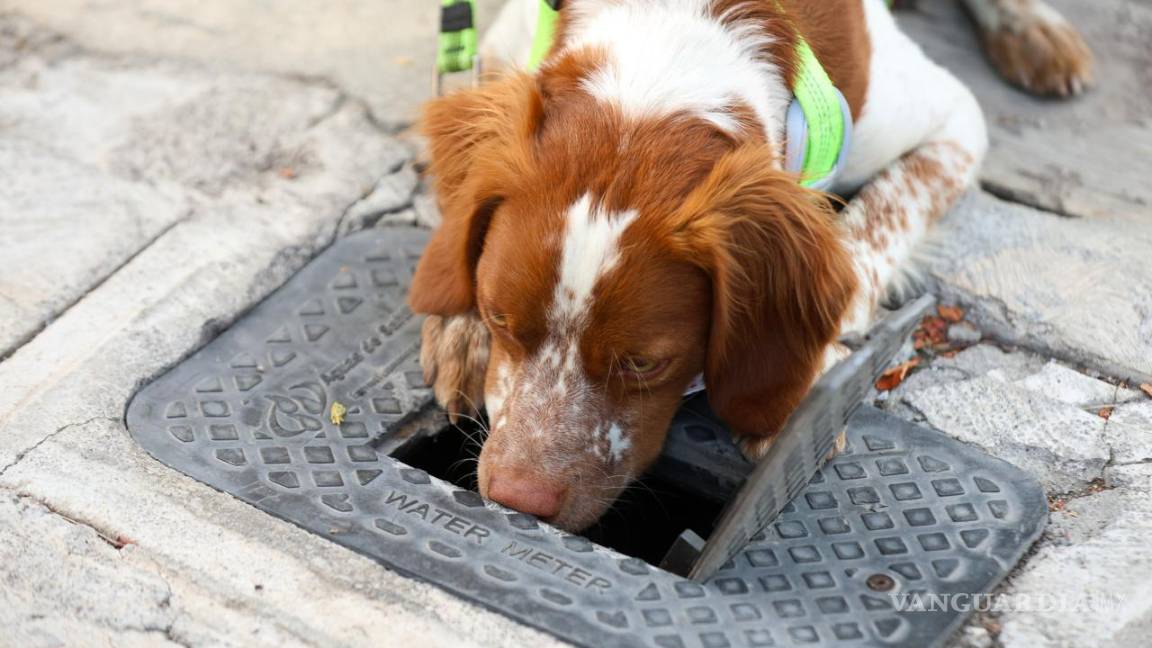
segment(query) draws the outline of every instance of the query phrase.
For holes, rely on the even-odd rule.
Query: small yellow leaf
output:
[[[332,404],[330,411],[330,419],[333,424],[340,425],[344,421],[344,417],[347,412],[346,407],[341,403],[335,400]]]

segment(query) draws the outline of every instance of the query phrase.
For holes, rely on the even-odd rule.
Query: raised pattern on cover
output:
[[[827,464],[793,503],[729,564],[704,584],[697,584],[493,504],[387,456],[403,435],[433,433],[434,410],[417,364],[419,323],[404,306],[404,292],[426,233],[396,228],[356,234],[335,244],[224,334],[141,391],[129,406],[128,425],[135,439],[160,461],[277,516],[376,559],[394,569],[437,584],[461,596],[580,645],[607,646],[936,645],[963,619],[960,611],[899,612],[892,594],[987,592],[1007,573],[1043,528],[1047,506],[1039,486],[1014,467],[934,433],[865,407],[852,421],[848,452]],[[697,397],[678,414],[658,470],[687,479],[694,490],[722,498],[749,468],[734,452],[726,434]],[[347,406],[344,423],[336,425],[329,418],[333,401]],[[890,579],[891,590],[875,590],[877,573]]]

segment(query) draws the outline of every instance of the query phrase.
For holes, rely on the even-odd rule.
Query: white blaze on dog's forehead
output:
[[[521,441],[509,451],[525,453],[532,448],[541,448],[544,441],[563,441],[564,448],[583,447],[602,460],[620,461],[631,445],[619,425],[598,424],[603,395],[589,383],[580,358],[580,339],[588,323],[587,314],[593,303],[593,295],[598,282],[611,273],[621,261],[621,237],[638,216],[634,210],[610,212],[597,206],[591,196],[585,194],[566,210],[553,301],[548,310],[549,333],[534,353],[520,364],[514,376],[510,376],[506,399],[496,394],[498,404],[507,406],[508,411],[499,413],[499,421],[506,418],[523,431]],[[535,461],[561,465],[565,460],[536,456]],[[505,374],[502,366],[497,369],[498,384],[504,382]]]
[[[742,128],[730,108],[738,104],[749,106],[765,130],[770,142],[778,142],[783,130],[783,118],[792,96],[778,67],[761,55],[773,38],[760,25],[712,16],[712,0],[610,1],[589,0],[567,6],[566,47],[571,50],[590,48],[605,54],[605,63],[583,81],[583,88],[596,98],[619,107],[629,117],[653,117],[685,112],[706,120],[733,134]]]
[[[564,237],[562,245],[558,282],[556,287],[551,315],[555,323],[571,325],[580,323],[581,315],[591,302],[592,292],[598,280],[612,270],[619,261],[619,238],[637,217],[637,212],[633,210],[615,213],[606,212],[594,206],[591,196],[586,193],[567,210]],[[550,344],[545,347],[552,352],[557,348]]]

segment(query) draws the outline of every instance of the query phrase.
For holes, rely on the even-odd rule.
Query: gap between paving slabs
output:
[[[927,318],[916,335],[917,353],[888,372],[878,384],[882,389],[874,394],[878,405],[912,420],[947,431],[951,436],[986,448],[1022,467],[1039,478],[1050,495],[1066,497],[1098,490],[1110,468],[1144,464],[1152,459],[1152,419],[1145,410],[1152,411],[1152,402],[1138,384],[1128,388],[1127,382],[1113,378],[1106,382],[1098,372],[1070,368],[1042,355],[1015,346],[1007,350],[964,334],[959,340],[950,331],[974,329],[963,318],[962,309],[941,308],[954,322],[938,316]]]
[[[405,287],[426,233],[391,227],[342,239],[225,334],[139,394],[128,413],[135,438],[159,458],[260,508],[557,636],[588,645],[715,645],[758,645],[767,641],[883,641],[911,645],[939,644],[962,618],[958,612],[901,614],[870,582],[875,576],[907,590],[984,591],[1002,577],[1040,530],[1045,508],[1040,490],[1015,469],[946,439],[877,413],[864,416],[849,435],[854,451],[838,459],[813,480],[806,494],[731,565],[702,587],[577,536],[560,534],[526,516],[481,501],[476,492],[451,485],[385,455],[406,443],[392,436],[399,424],[419,444],[436,443],[435,430],[403,427],[431,401],[417,365],[418,323],[404,305]],[[722,428],[696,408],[669,441],[708,457],[735,452]],[[406,461],[442,462],[452,448],[407,451]],[[348,403],[347,419],[338,427],[326,419],[332,402]]]

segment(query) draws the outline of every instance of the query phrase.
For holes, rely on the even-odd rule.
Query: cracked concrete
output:
[[[14,646],[115,645],[156,645],[156,639],[177,643],[170,638],[175,617],[170,586],[160,577],[147,571],[123,569],[124,556],[90,528],[70,522],[26,497],[19,497],[8,491],[0,492],[0,548],[0,561],[9,566],[4,572],[0,601],[8,621],[17,620],[15,624],[5,623],[5,641]]]
[[[116,419],[104,417],[93,417],[84,421],[76,423],[71,423],[64,425],[42,438],[30,447],[24,450],[17,452],[10,462],[0,468],[0,477],[2,477],[7,471],[18,463],[28,454],[36,450],[45,443],[51,440],[57,435],[73,427],[81,427],[93,422],[102,418],[114,422]]]
[[[1146,262],[1152,245],[1152,218],[1069,219],[1006,202],[976,191],[965,198],[939,226],[933,238],[938,242],[928,271],[944,300],[969,307],[969,318],[989,337],[1137,384],[1152,381],[1152,267]]]
[[[1064,365],[1026,353],[1008,354],[986,343],[963,351],[954,358],[942,358],[916,373],[889,396],[884,406],[913,420],[947,431],[952,436],[985,448],[1032,473],[1052,493],[1079,491],[1092,481],[1104,478],[1107,468],[1152,460],[1152,430],[1137,413],[1147,399],[1142,393],[1088,376]],[[1101,410],[1124,411],[1119,420],[1101,417]]]

